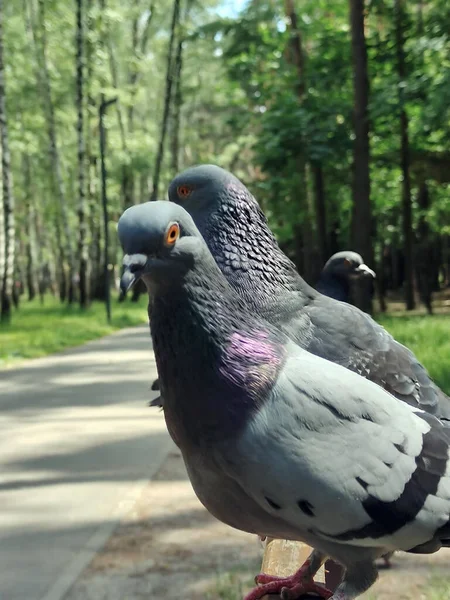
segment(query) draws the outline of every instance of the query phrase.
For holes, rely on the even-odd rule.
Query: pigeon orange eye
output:
[[[178,238],[180,233],[180,229],[178,224],[174,223],[169,228],[166,233],[165,238],[165,243],[167,246],[171,246],[176,242]]]
[[[181,185],[177,187],[177,193],[180,198],[186,198],[191,194],[192,190],[189,186],[185,185]]]

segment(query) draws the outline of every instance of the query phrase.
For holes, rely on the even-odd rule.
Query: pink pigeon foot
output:
[[[313,593],[326,600],[328,600],[334,594],[323,585],[315,582],[310,572],[310,562],[308,559],[294,575],[287,577],[280,577],[263,574],[256,575],[255,581],[258,585],[249,594],[245,596],[244,600],[258,600],[269,594],[279,594],[282,600],[295,600],[308,593]]]

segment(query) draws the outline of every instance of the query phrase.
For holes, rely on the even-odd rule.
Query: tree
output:
[[[46,25],[45,0],[38,0],[38,17],[36,22],[30,21],[35,44],[39,72],[38,77],[38,83],[42,91],[43,110],[46,115],[49,152],[54,185],[59,204],[65,239],[63,244],[61,229],[57,221],[56,226],[56,234],[61,252],[60,259],[63,263],[61,266],[68,292],[67,299],[70,304],[74,301],[74,287],[75,263],[69,219],[69,211],[67,201],[58,142],[55,115],[48,64],[48,55]],[[64,263],[66,259],[68,264],[67,278],[64,273]],[[30,7],[33,13],[33,1],[31,0]]]
[[[404,90],[406,83],[406,66],[404,52],[404,0],[395,0],[395,30],[397,61],[398,85],[398,92],[400,111],[400,136],[401,140],[400,157],[402,176],[402,220],[404,263],[404,288],[405,300],[407,311],[415,308],[413,275],[414,271],[413,262],[413,241],[412,218],[412,207],[410,173],[408,118],[405,105]]]
[[[32,195],[31,174],[30,158],[26,151],[23,155],[24,189],[26,216],[26,232],[27,236],[26,243],[26,281],[28,292],[28,300],[33,300],[36,295],[36,237],[35,233],[36,227],[36,213],[34,203],[34,199]]]
[[[103,215],[104,235],[104,273],[105,301],[108,324],[111,322],[111,301],[110,278],[111,269],[110,260],[109,231],[109,215],[107,193],[106,147],[106,131],[104,121],[106,110],[110,105],[116,102],[116,98],[107,101],[102,93],[99,108],[99,133],[101,172],[101,191]]]
[[[180,121],[182,102],[182,75],[183,49],[185,42],[185,26],[188,21],[192,0],[186,0],[185,9],[182,20],[178,22],[177,41],[177,47],[174,62],[173,76],[175,83],[172,120],[171,145],[171,167],[174,174],[179,171],[179,149]]]
[[[3,23],[4,11],[3,0],[0,0],[0,128],[2,159],[3,210],[0,210],[0,227],[2,231],[0,235],[0,243],[5,246],[0,255],[0,273],[2,277],[1,294],[1,321],[10,320],[11,312],[11,305],[13,294],[15,254],[15,224],[14,201],[8,131],[8,126],[6,110],[6,90],[4,56],[3,29]],[[3,227],[5,235],[3,240]]]
[[[365,35],[365,27],[364,0],[350,0],[350,19],[354,76],[354,115],[353,119],[355,136],[353,148],[353,181],[352,190],[353,208],[351,228],[352,236],[352,248],[363,256],[365,261],[373,264],[372,233],[372,222],[370,192],[370,173],[369,116],[368,110],[369,94],[368,62]],[[371,312],[371,298],[368,288],[364,287],[357,300],[360,307],[367,312]]]
[[[84,0],[81,6],[83,53],[74,58],[74,40],[79,49],[77,4],[60,0],[4,1],[4,53],[11,171],[16,205],[15,251],[15,278],[32,297],[35,276],[41,292],[48,288],[66,300],[71,242],[74,268],[70,283],[83,271],[88,248],[89,296],[105,299],[104,222],[102,217],[98,119],[100,98],[118,97],[117,106],[104,118],[109,148],[105,160],[108,173],[109,263],[116,272],[121,256],[112,227],[125,206],[149,197],[157,182],[159,193],[180,167],[213,161],[232,171],[249,186],[259,200],[282,247],[311,282],[331,252],[358,246],[368,264],[373,261],[364,244],[370,241],[370,221],[376,269],[389,295],[405,289],[403,197],[397,190],[408,183],[401,170],[401,105],[407,115],[409,195],[420,203],[422,182],[428,187],[429,207],[411,212],[415,275],[423,289],[418,260],[426,238],[434,257],[432,290],[448,279],[448,204],[450,124],[448,57],[450,17],[444,0],[430,0],[409,6],[402,0],[404,77],[399,77],[395,2],[372,2],[365,16],[362,1],[351,4],[359,9],[358,34],[351,43],[348,2],[305,0],[301,5],[294,0],[251,0],[235,17],[220,17],[222,0],[166,2],[162,0]],[[358,76],[358,108],[352,78],[356,69],[352,54],[366,70],[366,80]],[[84,131],[84,218],[80,177],[80,131]],[[5,227],[0,225],[0,289],[4,280]],[[370,73],[370,156],[368,152],[367,78]],[[370,160],[370,187],[366,160]]]
[[[311,256],[314,254],[314,243],[311,228],[311,205],[310,196],[309,167],[304,147],[299,147],[298,156],[298,172],[303,193],[298,193],[302,199],[303,209],[302,227],[296,227],[297,235],[301,240],[302,267],[301,271],[306,280],[310,283],[316,278],[312,264]],[[306,86],[305,59],[301,32],[298,23],[293,0],[285,0],[285,10],[290,26],[290,61],[294,66],[297,72],[296,89],[299,105],[302,106],[305,100],[306,94]],[[300,240],[298,238],[296,246],[300,246]],[[297,255],[301,254],[298,249],[296,253]],[[305,145],[305,140],[303,135],[303,145]]]
[[[164,153],[164,148],[172,95],[174,62],[173,55],[173,51],[175,36],[179,21],[180,0],[174,0],[173,7],[169,43],[167,55],[166,78],[164,105],[161,126],[159,143],[153,175],[151,200],[156,200],[158,196],[159,183],[162,164]]]
[[[84,19],[83,0],[76,0],[77,21],[76,38],[76,82],[77,116],[78,156],[78,188],[79,200],[78,215],[79,225],[78,252],[79,268],[78,272],[79,282],[79,303],[82,308],[86,308],[89,304],[88,273],[87,219],[87,208],[85,188],[85,150],[84,127],[84,59],[83,55],[84,37]]]

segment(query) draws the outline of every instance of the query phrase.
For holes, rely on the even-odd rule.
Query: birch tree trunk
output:
[[[77,21],[76,38],[76,65],[77,75],[76,79],[77,99],[77,119],[78,151],[78,180],[79,204],[78,208],[79,230],[78,248],[79,268],[79,302],[81,308],[86,308],[89,303],[88,270],[87,221],[87,211],[85,187],[85,149],[84,126],[84,59],[83,55],[84,39],[84,11],[83,0],[76,0]]]
[[[5,77],[4,58],[3,35],[3,18],[4,14],[3,1],[5,0],[0,0],[0,129],[2,160],[3,213],[4,217],[4,224],[0,222],[0,226],[5,233],[4,240],[4,258],[0,257],[0,274],[3,270],[2,276],[1,315],[1,321],[6,321],[10,319],[14,280],[15,242],[15,227],[14,200],[8,138],[8,127],[6,111]],[[0,244],[2,240],[0,235]]]
[[[47,122],[47,131],[49,142],[49,150],[55,190],[61,212],[63,231],[59,232],[60,247],[65,249],[64,253],[68,264],[67,291],[67,302],[72,303],[74,299],[74,289],[75,261],[69,221],[69,211],[66,196],[57,136],[54,106],[52,99],[51,86],[47,58],[47,41],[45,23],[45,0],[38,0],[38,14],[37,23],[32,28],[37,52],[40,57],[41,80],[44,106]],[[34,6],[31,1],[30,6]]]
[[[31,300],[35,299],[37,286],[36,281],[36,227],[36,213],[31,188],[31,168],[29,155],[25,152],[22,159],[24,180],[23,179],[26,210],[26,243],[25,247],[26,261],[26,285],[28,292],[28,299]]]

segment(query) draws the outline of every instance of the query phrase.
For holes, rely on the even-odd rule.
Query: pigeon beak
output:
[[[127,293],[130,288],[134,285],[138,278],[137,274],[136,273],[132,273],[128,267],[126,267],[120,281],[120,287],[123,294]]]
[[[370,276],[375,279],[376,277],[376,273],[365,264],[364,263],[360,265],[355,269],[356,274],[360,276]]]
[[[132,255],[125,255],[123,261],[124,270],[120,282],[120,286],[122,293],[126,293],[140,278],[144,272],[147,261],[147,256],[140,254],[134,254]]]

